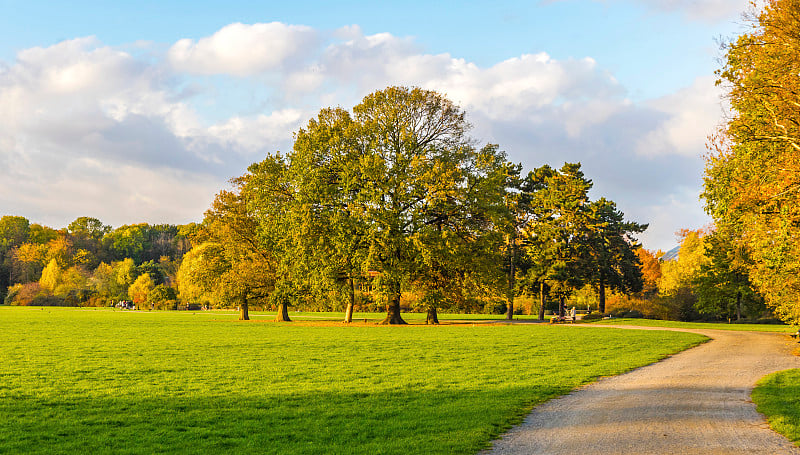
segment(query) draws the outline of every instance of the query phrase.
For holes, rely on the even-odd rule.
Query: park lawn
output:
[[[789,325],[775,324],[743,324],[709,323],[686,322],[631,318],[613,318],[588,322],[592,324],[605,325],[624,325],[646,327],[682,328],[691,329],[709,329],[743,331],[770,332],[785,333],[793,333],[798,329]]]
[[[615,375],[649,363],[706,340],[699,335],[677,332],[576,328],[530,324],[457,324],[438,326],[316,325],[236,320],[236,314],[176,312],[131,312],[102,310],[0,307],[0,453],[317,453],[367,454],[450,453],[475,453],[521,418],[533,406],[602,376]]]
[[[498,321],[505,320],[505,315],[497,314],[460,314],[438,313],[438,317],[440,321]],[[290,320],[316,320],[343,321],[345,314],[344,312],[299,312],[289,311]],[[353,315],[353,322],[361,322],[366,321],[372,323],[381,321],[386,317],[386,313],[377,313],[355,312]],[[402,317],[407,322],[411,324],[425,323],[427,313],[403,313]],[[275,318],[276,312],[249,311],[249,315],[252,319],[271,318]],[[534,320],[539,317],[536,315],[515,315],[514,320]],[[212,313],[220,314],[239,315],[235,310],[213,310]]]
[[[785,436],[796,444],[800,446],[800,369],[792,369],[771,374],[761,379],[753,391],[751,397],[757,406],[757,410],[766,416],[771,427],[776,431]]]

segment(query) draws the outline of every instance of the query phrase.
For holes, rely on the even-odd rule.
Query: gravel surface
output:
[[[709,342],[659,362],[616,377],[606,378],[535,408],[524,422],[493,443],[493,448],[483,454],[708,454],[800,454],[800,449],[772,430],[750,400],[750,393],[758,379],[770,373],[791,368],[800,368],[800,358],[791,354],[792,348],[798,346],[787,335],[779,334],[714,330],[683,330],[703,334],[713,339]]]

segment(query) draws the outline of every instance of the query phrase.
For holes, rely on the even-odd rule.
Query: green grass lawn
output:
[[[752,398],[757,406],[757,410],[766,416],[772,428],[785,436],[796,444],[800,446],[800,369],[780,371],[761,379],[752,393]]]
[[[703,341],[702,336],[677,332],[620,330],[539,325],[472,324],[391,326],[267,322],[266,317],[239,323],[235,314],[174,312],[129,312],[105,310],[0,307],[0,453],[340,453],[344,454],[475,453],[525,414],[532,406],[602,376],[614,375],[651,362]]]
[[[344,318],[344,312],[299,312],[289,311],[289,315],[292,320],[317,320],[342,321]],[[438,317],[440,321],[448,321],[453,320],[468,321],[504,320],[506,315],[492,314],[458,314],[438,313]],[[353,314],[353,322],[362,322],[366,319],[369,322],[380,322],[386,317],[386,313],[365,313],[357,312]],[[426,319],[426,313],[403,313],[402,318],[409,323],[424,323]],[[276,316],[276,312],[270,312],[250,311],[249,314],[252,319],[273,318]],[[538,315],[515,315],[514,320],[536,320]],[[232,310],[215,310],[211,312],[219,314],[226,314],[233,315],[238,313]]]
[[[617,318],[611,319],[592,321],[591,324],[624,325],[651,327],[686,328],[691,329],[713,329],[722,330],[745,331],[773,332],[784,333],[794,333],[798,328],[787,325],[773,324],[738,324],[716,323],[703,323],[689,322],[669,321],[645,319],[635,319]]]

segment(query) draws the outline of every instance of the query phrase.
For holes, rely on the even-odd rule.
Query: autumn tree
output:
[[[649,298],[658,295],[658,281],[661,276],[661,264],[659,258],[663,256],[663,252],[659,251],[654,252],[643,248],[638,248],[635,252],[638,257],[641,264],[641,270],[643,282],[643,287],[641,291],[641,296],[645,298]]]
[[[5,297],[6,292],[8,287],[11,283],[12,251],[17,247],[23,244],[28,238],[30,230],[30,222],[25,217],[5,215],[0,220],[0,297]]]
[[[282,289],[292,286],[289,271],[293,265],[291,256],[282,254],[282,249],[291,240],[283,216],[286,212],[286,163],[280,155],[270,155],[263,161],[250,166],[246,174],[231,181],[234,187],[232,191],[222,190],[216,197],[211,208],[207,211],[197,240],[213,243],[214,248],[207,247],[196,266],[208,269],[195,272],[195,277],[203,277],[208,280],[200,286],[203,290],[214,289],[215,297],[225,303],[238,305],[240,309],[240,320],[249,320],[249,302],[254,299],[267,300],[279,281]],[[287,301],[279,300],[277,321],[288,320]]]
[[[132,283],[128,289],[128,296],[137,306],[142,304],[147,300],[149,295],[155,287],[155,285],[149,273],[143,273],[137,277],[137,279]]]
[[[800,207],[797,203],[800,192],[800,162],[797,158],[800,147],[800,13],[800,0],[771,0],[751,17],[749,32],[726,45],[724,63],[718,73],[719,83],[727,89],[732,114],[710,143],[711,152],[707,157],[704,195],[708,210],[719,228],[731,233],[738,245],[747,250],[752,262],[748,269],[749,276],[767,302],[784,321],[800,322],[799,292],[800,287],[800,246],[796,241],[800,231]]]

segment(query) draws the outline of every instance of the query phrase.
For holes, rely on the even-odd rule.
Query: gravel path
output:
[[[772,431],[749,397],[755,382],[769,373],[790,368],[800,368],[800,358],[791,355],[794,345],[786,335],[777,334],[712,330],[685,330],[709,336],[712,341],[669,358],[663,361],[616,377],[606,378],[535,408],[523,423],[506,434],[485,454],[721,454],[800,454],[800,450],[782,436]]]

